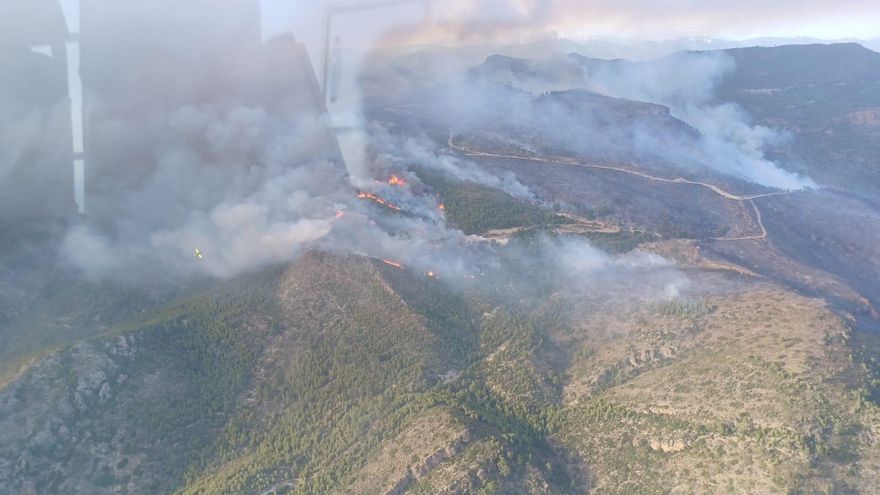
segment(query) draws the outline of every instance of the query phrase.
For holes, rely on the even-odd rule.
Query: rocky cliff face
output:
[[[132,384],[127,373],[142,356],[138,349],[136,336],[128,336],[101,343],[80,343],[66,350],[54,353],[39,363],[0,392],[0,491],[7,493],[27,492],[44,493],[70,491],[86,492],[105,491],[107,487],[102,485],[111,477],[129,479],[128,489],[134,489],[146,480],[132,477],[132,473],[139,469],[144,456],[135,452],[123,454],[129,427],[118,411],[124,411],[134,394],[148,396],[159,392],[148,382]]]
[[[469,431],[464,431],[448,445],[438,450],[416,464],[409,467],[403,477],[393,483],[392,487],[385,492],[385,495],[403,495],[413,483],[425,477],[442,463],[452,458],[462,452],[471,439],[471,435]]]

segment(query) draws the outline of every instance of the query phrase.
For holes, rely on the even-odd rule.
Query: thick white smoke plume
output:
[[[750,124],[748,116],[735,104],[716,101],[716,90],[721,81],[735,70],[734,60],[722,52],[708,53],[682,53],[645,63],[618,63],[596,65],[586,74],[590,89],[613,96],[661,104],[669,107],[675,115],[701,132],[705,164],[720,171],[761,185],[788,190],[795,190],[818,187],[811,179],[785,170],[765,157],[765,148],[783,141],[787,137],[767,127]]]
[[[185,107],[172,114],[170,134],[153,170],[126,198],[111,221],[74,227],[66,237],[63,248],[64,257],[94,278],[126,278],[146,270],[163,272],[172,279],[181,275],[202,273],[224,277],[294,259],[305,250],[313,248],[393,260],[416,272],[435,272],[447,284],[463,284],[502,268],[497,249],[449,227],[438,207],[440,199],[424,189],[412,167],[422,167],[458,180],[499,188],[521,198],[533,198],[532,193],[511,175],[496,177],[474,164],[434,150],[428,140],[391,135],[382,127],[372,126],[368,157],[375,177],[370,181],[354,180],[337,164],[314,156],[319,153],[310,146],[325,129],[320,118],[303,118],[295,125],[278,121],[258,108]],[[515,259],[513,272],[527,274],[542,266],[575,287],[644,270],[664,270],[663,282],[651,292],[662,296],[667,287],[680,286],[684,280],[665,260],[642,253],[613,257],[580,240],[556,241],[542,239],[535,254],[506,254]],[[355,198],[363,188],[402,209],[398,212]],[[403,186],[391,186],[384,180],[392,173],[406,180]],[[194,248],[203,252],[203,260],[192,259]]]
[[[121,199],[115,195],[105,201],[117,211],[99,227],[80,226],[73,229],[64,246],[64,254],[95,276],[112,268],[121,269],[149,260],[159,261],[177,271],[204,270],[213,275],[226,276],[254,267],[288,260],[328,233],[336,214],[352,198],[343,169],[321,157],[321,151],[311,147],[326,130],[318,118],[306,116],[298,122],[283,122],[269,116],[262,109],[242,107],[227,109],[212,106],[201,108],[189,106],[180,109],[171,116],[163,151],[147,176]],[[203,250],[202,263],[192,264],[191,256],[195,249]],[[105,198],[97,197],[91,200],[100,209]]]
[[[86,180],[88,215],[73,224],[62,240],[59,258],[93,278],[138,281],[147,274],[173,283],[194,276],[226,277],[292,260],[308,249],[321,249],[393,260],[412,270],[436,273],[451,283],[476,279],[504,267],[504,256],[524,273],[541,266],[573,283],[626,271],[631,267],[656,268],[657,259],[640,255],[613,257],[593,249],[584,241],[540,240],[538,254],[501,253],[499,247],[448,226],[437,194],[418,179],[421,170],[503,191],[516,198],[537,203],[537,197],[511,174],[496,174],[449,152],[425,131],[398,133],[367,120],[356,103],[346,109],[361,136],[342,145],[344,155],[356,157],[345,168],[305,52],[290,38],[264,43],[260,40],[255,2],[235,0],[222,12],[214,12],[212,2],[150,2],[88,3],[90,10],[82,12],[83,83],[88,95]],[[21,162],[35,133],[35,123],[26,119],[1,133],[0,176],[7,177],[6,163]],[[524,20],[517,9],[509,9],[503,22],[510,25],[536,22],[533,12]],[[445,116],[472,122],[468,109],[448,107]],[[487,29],[482,12],[474,18],[473,30]],[[510,101],[483,102],[499,112]],[[388,184],[391,175],[404,179],[403,184]]]
[[[446,85],[423,90],[415,94],[428,97],[427,113],[432,120],[464,134],[480,134],[480,139],[490,139],[498,149],[514,146],[522,152],[571,153],[590,157],[640,161],[653,167],[666,164],[668,174],[712,170],[745,181],[772,188],[795,190],[818,187],[811,179],[790,171],[767,158],[765,151],[786,142],[787,134],[762,126],[752,124],[743,110],[734,104],[720,101],[717,96],[718,85],[735,70],[733,60],[723,52],[713,53],[683,53],[650,62],[639,63],[591,59],[573,55],[549,61],[542,61],[493,56],[469,71],[467,77]]]

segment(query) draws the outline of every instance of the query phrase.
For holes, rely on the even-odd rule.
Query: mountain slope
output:
[[[838,44],[739,49],[726,51],[736,61],[736,70],[721,83],[718,95],[719,99],[737,102],[759,123],[791,132],[795,142],[777,152],[790,154],[804,163],[810,175],[821,184],[853,192],[871,201],[880,193],[880,176],[877,159],[880,154],[880,54],[856,44]]]
[[[629,285],[612,282],[602,294],[561,292],[511,308],[475,293],[466,301],[429,279],[367,259],[312,253],[289,267],[232,282],[208,296],[174,305],[155,315],[151,323],[117,336],[89,340],[55,353],[0,392],[2,490],[13,493],[125,493],[151,491],[190,493],[261,493],[269,489],[305,493],[568,493],[590,488],[604,492],[714,492],[729,485],[750,487],[754,494],[782,490],[865,489],[878,480],[878,406],[869,400],[870,368],[861,368],[848,326],[816,301],[722,272],[692,272],[699,286],[713,287],[712,294],[672,303],[637,303],[624,296]],[[874,356],[876,344],[867,343],[861,354]]]
[[[590,345],[573,367],[573,382],[567,390],[568,403],[559,418],[561,440],[575,446],[592,469],[596,491],[607,493],[715,493],[722,491],[757,493],[800,492],[867,493],[879,473],[876,432],[880,424],[880,408],[866,400],[867,389],[859,388],[863,371],[850,363],[849,330],[819,303],[770,289],[761,289],[722,298],[709,298],[695,306],[661,306],[626,333],[615,337],[621,344]],[[587,328],[613,327],[603,319],[577,332],[584,340],[596,342]]]
[[[0,486],[7,493],[35,493],[168,491],[223,423],[249,379],[262,339],[272,324],[266,317],[271,306],[265,291],[275,277],[271,272],[262,277],[250,277],[217,289],[212,295],[181,302],[153,315],[147,322],[121,334],[83,341],[51,354],[0,391],[0,408],[2,444]]]
[[[865,330],[877,292],[875,256],[878,213],[847,194],[814,191],[754,198],[701,175],[698,183],[600,161],[563,160],[575,150],[555,145],[552,135],[580,129],[559,129],[557,116],[588,117],[598,124],[660,127],[677,137],[694,132],[661,106],[609,98],[579,90],[532,95],[494,83],[483,87],[495,105],[532,109],[534,114],[456,123],[441,102],[424,128],[406,122],[426,120],[416,105],[382,112],[395,133],[433,132],[444,153],[461,155],[486,171],[511,171],[542,200],[529,202],[486,186],[459,182],[414,166],[410,171],[446,203],[448,224],[471,234],[467,247],[486,255],[485,274],[460,283],[362,256],[312,251],[285,265],[229,280],[200,280],[157,291],[124,291],[125,283],[88,281],[39,261],[54,252],[52,235],[32,253],[0,252],[0,493],[356,494],[771,493],[871,493],[880,481],[880,336]],[[594,238],[629,256],[608,258],[608,268],[583,276],[557,271],[553,243]],[[497,57],[490,68],[533,77],[532,65]],[[587,247],[569,262],[590,262]],[[0,248],[16,244],[0,234]]]

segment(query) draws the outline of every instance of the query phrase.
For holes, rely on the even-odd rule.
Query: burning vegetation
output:
[[[396,261],[388,259],[382,259],[381,261],[385,264],[393,268],[401,270],[407,270],[407,267],[403,263]],[[431,269],[424,274],[426,278],[437,280],[439,279],[439,274]]]
[[[389,185],[396,186],[406,186],[407,184],[406,180],[396,175],[391,175],[387,182]]]
[[[395,211],[402,211],[402,208],[378,196],[371,193],[365,192],[360,192],[357,197],[360,199],[370,200],[382,206],[386,207]]]
[[[382,259],[383,263],[392,267],[403,270],[405,269],[404,265],[398,262],[386,259]]]
[[[381,181],[383,180],[374,179],[373,182],[378,185],[384,185],[386,184],[391,186],[395,186],[402,187],[407,185],[409,183],[403,178],[393,173],[387,180]]]

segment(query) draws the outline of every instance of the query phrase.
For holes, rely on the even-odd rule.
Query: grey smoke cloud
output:
[[[640,288],[629,293],[629,297],[643,297],[649,300],[654,299],[672,300],[679,297],[690,289],[690,280],[669,261],[655,254],[639,250],[622,255],[612,256],[582,241],[571,239],[555,240],[541,239],[541,251],[551,260],[560,277],[573,286],[589,289],[595,289],[606,283],[610,284],[629,283],[638,279]]]
[[[818,187],[811,179],[785,170],[765,157],[764,149],[786,140],[786,136],[767,127],[752,125],[744,111],[734,104],[716,101],[715,90],[723,78],[729,76],[735,69],[734,60],[722,52],[704,53],[680,53],[654,61],[642,63],[603,64],[586,74],[589,88],[601,93],[624,98],[661,104],[669,107],[674,114],[701,132],[704,161],[709,167],[754,183],[787,190],[795,190]]]
[[[65,169],[69,162],[69,113],[63,103],[46,105],[41,108],[26,108],[17,101],[5,101],[0,94],[0,197],[3,207],[0,218],[19,217],[26,218],[71,208],[73,197],[72,184],[73,168]],[[38,191],[51,192],[38,202],[33,201]]]
[[[36,154],[45,148],[46,134],[55,135],[60,134],[66,129],[68,117],[62,106],[58,105],[48,109],[33,110],[17,109],[12,105],[4,107],[0,117],[5,124],[0,127],[0,180],[13,180],[8,177],[28,154]]]
[[[137,280],[146,273],[173,281],[192,275],[225,277],[294,259],[305,250],[316,248],[397,260],[414,270],[439,272],[443,281],[465,281],[502,267],[500,250],[449,227],[438,209],[438,199],[418,183],[416,169],[426,168],[456,179],[498,188],[520,198],[531,199],[535,196],[512,175],[494,175],[469,161],[449,154],[422,136],[396,136],[377,126],[365,125],[354,108],[355,125],[364,125],[356,159],[343,168],[329,142],[327,116],[314,112],[316,87],[308,81],[272,86],[271,70],[266,80],[252,76],[252,69],[266,69],[251,58],[262,54],[248,29],[235,27],[232,40],[218,34],[217,26],[202,19],[189,24],[192,15],[209,12],[210,2],[203,1],[182,5],[165,0],[148,4],[137,2],[131,13],[122,4],[89,3],[91,12],[84,11],[83,45],[91,44],[83,69],[83,81],[89,94],[90,173],[87,177],[89,216],[71,226],[61,245],[61,259],[82,270],[88,277]],[[576,274],[581,281],[603,274],[624,273],[631,267],[655,268],[657,260],[639,255],[612,257],[592,249],[585,241],[540,241],[549,253],[539,261],[561,274]],[[36,127],[26,119],[4,134],[5,151],[20,157]],[[381,194],[403,207],[403,213],[391,213],[355,197],[362,188]],[[412,179],[407,187],[392,189],[380,183],[391,170]],[[290,67],[267,62],[269,69],[302,71],[293,58]],[[522,257],[517,261],[526,272],[540,260]],[[236,25],[233,14],[223,11],[220,26]],[[271,48],[290,55],[290,47],[282,44]],[[192,258],[195,248],[205,253],[202,261]],[[128,36],[127,27],[149,36]],[[245,1],[234,4],[250,13]]]
[[[470,182],[502,190],[515,197],[530,200],[535,199],[534,194],[511,173],[507,172],[499,175],[488,172],[472,162],[438,150],[437,145],[425,136],[407,136],[393,135],[385,128],[375,122],[372,126],[372,144],[380,154],[379,159],[386,161],[392,166],[408,167],[416,165],[437,171],[463,182]]]
[[[490,141],[494,148],[516,154],[577,155],[595,159],[634,161],[669,175],[713,171],[763,186],[787,190],[817,188],[816,183],[768,159],[764,150],[786,143],[788,135],[753,123],[739,106],[716,99],[716,87],[735,70],[734,61],[723,52],[700,53],[681,53],[644,63],[597,60],[573,55],[547,60],[531,60],[492,56],[469,72],[466,78],[446,76],[452,83],[416,91],[414,95],[426,95],[431,104],[424,105],[431,120],[456,132],[462,139],[475,141],[475,149],[481,150],[480,141]]]
[[[277,121],[258,108],[236,107],[228,110],[209,106],[181,108],[169,117],[168,135],[174,137],[159,156],[150,174],[124,196],[120,205],[118,196],[91,199],[100,208],[102,202],[112,203],[116,210],[101,234],[95,228],[75,227],[65,241],[64,252],[68,258],[94,275],[138,261],[155,260],[176,271],[203,270],[213,275],[227,276],[256,267],[291,259],[330,231],[336,213],[352,196],[343,171],[311,149],[317,135],[325,131],[319,119],[306,117],[296,125]],[[192,264],[191,254],[196,247],[207,254],[202,263]]]
[[[436,272],[446,284],[460,285],[502,268],[497,248],[473,240],[447,225],[437,209],[439,199],[418,189],[418,178],[411,166],[425,167],[462,180],[504,189],[520,197],[533,197],[513,176],[495,177],[471,163],[442,153],[425,139],[393,136],[381,127],[373,127],[369,137],[374,178],[382,178],[393,171],[413,182],[405,187],[392,187],[374,180],[360,185],[403,207],[406,213],[394,213],[355,199],[352,178],[333,162],[313,159],[311,144],[322,129],[320,120],[309,117],[277,134],[267,131],[279,123],[258,108],[185,107],[174,113],[170,120],[173,138],[158,160],[158,165],[139,190],[132,191],[121,213],[109,226],[83,225],[72,228],[63,245],[64,257],[94,278],[132,275],[145,266],[175,275],[203,273],[223,277],[294,259],[305,250],[315,248],[393,260],[416,272]],[[610,257],[582,240],[556,241],[542,238],[538,256],[515,255],[514,273],[531,274],[539,265],[546,266],[572,286],[584,287],[603,279],[619,280],[644,270],[665,270],[652,292],[659,298],[686,282],[666,260],[642,252]],[[196,262],[191,255],[194,248],[202,249],[206,258]],[[246,166],[235,158],[254,157]],[[206,145],[213,160],[204,158]]]

